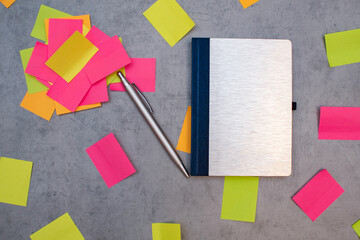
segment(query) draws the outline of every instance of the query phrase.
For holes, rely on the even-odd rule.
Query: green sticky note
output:
[[[153,240],[181,240],[181,233],[180,224],[170,223],[153,223],[152,226],[152,230]]]
[[[0,202],[22,206],[26,206],[27,202],[29,189],[33,163],[32,162],[15,159],[2,157],[0,159]]]
[[[106,77],[107,86],[108,86],[112,83],[122,82],[120,80],[120,79],[117,74],[120,70],[124,76],[126,76],[125,69],[125,67],[124,67],[118,70]],[[119,39],[121,42],[122,44],[122,39],[120,36]]]
[[[159,33],[168,43],[172,47],[192,29],[196,25],[179,4],[174,0],[158,0],[149,8],[143,14]]]
[[[47,40],[45,28],[45,19],[54,18],[70,17],[71,15],[52,8],[48,7],[44,5],[41,5],[37,16],[35,24],[31,33],[31,36],[38,39],[45,41]]]
[[[325,41],[326,49],[328,60],[330,67],[338,66],[360,62],[360,29],[352,30],[334,33],[328,34],[325,35]]]
[[[33,234],[29,237],[33,240],[84,240],[84,238],[73,221],[68,213],[66,213],[60,217]]]
[[[25,49],[20,51],[20,54],[23,67],[24,71],[25,78],[29,94],[31,94],[39,92],[48,90],[48,87],[47,87],[40,82],[33,76],[26,73],[25,74],[25,70],[29,61],[34,48],[28,48],[30,49]]]
[[[354,230],[357,234],[360,239],[360,220],[357,220],[359,221],[355,222],[352,226]]]
[[[259,177],[233,177],[227,176],[224,181],[224,185],[222,206],[221,219],[233,220],[240,221],[251,222],[255,222],[256,211],[258,190]]]

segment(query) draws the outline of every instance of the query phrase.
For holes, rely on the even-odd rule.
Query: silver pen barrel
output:
[[[178,166],[187,178],[189,178],[189,175],[180,158],[175,149],[164,133],[159,125],[142,100],[139,95],[133,87],[122,74],[121,72],[118,72],[118,76],[119,76],[128,94],[144,117],[163,146],[177,166]]]

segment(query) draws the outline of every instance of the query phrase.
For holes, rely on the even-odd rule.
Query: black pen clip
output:
[[[151,113],[153,114],[154,112],[150,104],[146,98],[138,88],[135,84],[136,83],[132,83],[132,84],[134,88],[141,98],[144,103],[147,107],[150,112]]]

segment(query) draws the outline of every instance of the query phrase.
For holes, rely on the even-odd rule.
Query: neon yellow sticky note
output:
[[[152,226],[152,230],[153,240],[181,240],[181,231],[180,224],[170,223],[153,223]]]
[[[56,18],[69,17],[73,15],[68,14],[52,8],[46,6],[41,4],[35,24],[31,33],[31,36],[38,39],[45,41],[47,40],[46,35],[45,28],[45,24],[44,20],[47,19],[52,18]]]
[[[239,0],[244,9],[245,9],[250,6],[259,1],[260,0]]]
[[[176,149],[187,153],[191,153],[191,106],[189,106],[186,113],[182,128],[179,138],[178,143]]]
[[[29,190],[31,176],[33,163],[28,161],[21,160],[3,157],[1,157],[0,160],[0,202],[17,205],[23,206],[27,205],[28,194]]]
[[[53,54],[45,64],[59,75],[69,83],[83,68],[88,62],[95,54],[99,49],[94,45],[81,34],[76,31],[64,44],[60,46],[58,50]]]
[[[31,240],[84,240],[84,238],[79,230],[73,221],[68,213],[65,213],[65,214],[58,218],[41,229],[30,236]]]
[[[157,0],[150,8],[146,10],[143,14],[159,33],[168,43],[172,47],[191,30],[195,25],[193,21],[175,0]]]
[[[118,70],[106,77],[107,86],[108,86],[112,83],[122,82],[120,80],[120,79],[117,74],[120,70],[124,76],[126,76],[125,67],[124,67],[119,70]],[[122,44],[122,39],[120,36],[119,39],[121,42]]]
[[[233,220],[240,221],[251,222],[255,222],[256,211],[258,190],[259,177],[234,177],[226,176],[224,181],[224,185],[222,206],[221,219]]]
[[[25,70],[29,61],[34,48],[28,48],[30,49],[25,49],[20,51],[20,54],[23,67],[24,71],[25,78],[29,94],[31,94],[39,92],[48,90],[48,87],[47,87],[40,82],[33,76],[29,75],[30,74],[25,73]]]
[[[354,230],[360,239],[360,220],[357,221],[357,222],[352,225],[352,226]]]

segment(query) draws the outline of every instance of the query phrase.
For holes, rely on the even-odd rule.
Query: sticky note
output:
[[[329,173],[326,169],[319,171],[292,199],[298,205],[311,220],[314,221],[345,191],[343,189]]]
[[[34,48],[28,48],[30,49],[25,49],[20,51],[20,54],[23,67],[24,71],[25,78],[29,94],[48,90],[48,87],[47,87],[36,79],[37,78],[26,73],[25,74],[25,70],[27,66]]]
[[[36,232],[29,237],[33,240],[85,240],[81,233],[73,221],[68,213],[65,213],[65,214],[55,220]]]
[[[96,103],[105,102],[109,101],[108,92],[106,81],[106,79],[103,79],[92,85],[82,100],[79,106],[92,104]]]
[[[1,157],[0,160],[0,202],[22,206],[26,206],[27,202],[32,170],[33,163],[28,161],[21,160],[3,157]]]
[[[77,31],[81,33],[82,35],[82,29],[83,25],[81,19],[50,19],[49,22],[49,28],[48,49],[48,57],[52,56],[59,47],[71,36]]]
[[[255,222],[256,211],[259,179],[258,177],[234,177],[226,176],[224,182],[223,198],[222,203],[221,219],[234,220],[238,221],[251,222]]]
[[[105,137],[90,147],[86,149],[86,151],[97,169],[107,185],[110,188],[119,182],[123,180],[131,175],[137,171],[135,169],[118,142],[112,132],[110,134]]]
[[[121,82],[120,79],[117,74],[119,71],[122,72],[123,75],[126,76],[125,67],[122,68],[118,70],[117,70],[111,74],[106,77],[107,86],[108,86],[112,83],[116,83],[119,82],[119,83]],[[121,37],[119,37],[120,42],[123,43]]]
[[[356,107],[320,107],[320,117],[319,126],[318,139],[341,140],[360,140],[360,108]]]
[[[153,223],[152,226],[152,232],[153,240],[181,240],[181,231],[180,224],[172,223]]]
[[[344,65],[353,63],[360,62],[360,28],[352,30],[334,33],[329,34],[325,34],[325,40],[326,50],[329,66],[332,67]]]
[[[56,81],[60,76],[57,74],[47,66],[45,64],[48,59],[48,46],[45,44],[40,42],[36,42],[34,49],[27,66],[25,72],[30,75],[34,76],[38,79],[41,79],[52,83]]]
[[[187,14],[175,0],[158,0],[149,8],[143,14],[159,33],[168,43],[172,47],[192,29],[196,25]]]
[[[8,8],[17,0],[0,0],[1,3],[7,8]]]
[[[93,44],[82,35],[78,32],[75,32],[62,46],[53,54],[45,64],[59,75],[68,82],[70,82],[84,67],[95,54],[99,50]]]
[[[46,35],[45,28],[45,24],[44,20],[46,19],[53,18],[70,17],[71,15],[52,8],[48,7],[44,5],[41,5],[37,16],[35,24],[31,33],[31,36],[38,39],[45,41],[47,40]]]
[[[358,236],[359,238],[360,236],[360,220],[357,221],[357,222],[352,225],[352,226],[354,230]]]
[[[71,113],[73,112],[69,110],[60,104],[55,101],[55,105],[56,113],[57,115],[61,115],[69,113]],[[76,108],[75,112],[86,110],[94,108],[101,107],[101,103],[94,103],[96,104],[92,104],[80,106]]]
[[[110,39],[112,37],[110,37],[103,32],[95,26],[93,26],[90,30],[86,36],[87,39],[96,46],[97,46],[103,42]]]
[[[36,78],[37,80],[45,86],[47,87],[47,89],[51,87],[52,83],[49,82],[45,80],[39,79],[41,78]]]
[[[244,9],[245,9],[250,6],[259,1],[260,0],[239,0]]]
[[[28,92],[27,92],[22,101],[20,105],[20,106],[29,111],[48,121],[50,120],[55,110],[55,106],[53,100],[47,96],[47,92],[43,90],[43,92],[34,93],[30,95]]]
[[[89,30],[91,29],[91,24],[90,15],[78,15],[80,16],[75,16],[60,18],[61,19],[78,19],[82,20],[82,24]],[[47,39],[48,39],[49,25],[49,19],[45,19],[44,22],[45,26],[45,30]],[[84,33],[83,34],[84,36]]]
[[[113,37],[97,45],[99,50],[94,56],[84,69],[88,77],[90,82],[93,84],[98,81],[105,78],[112,73],[117,70],[125,66],[131,62],[131,61],[120,41],[117,36]]]
[[[191,153],[191,106],[189,106],[186,113],[182,128],[179,138],[178,143],[176,149],[184,152]]]

